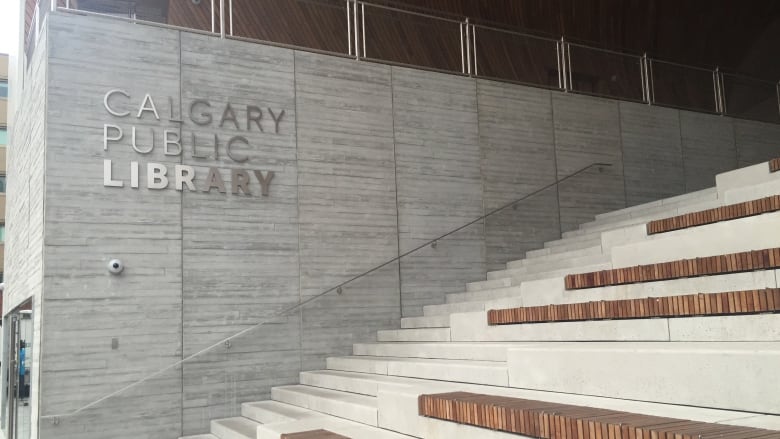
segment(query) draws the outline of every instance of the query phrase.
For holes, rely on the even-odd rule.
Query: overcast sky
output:
[[[0,53],[15,53],[17,50],[17,28],[18,22],[17,17],[19,0],[0,0]]]

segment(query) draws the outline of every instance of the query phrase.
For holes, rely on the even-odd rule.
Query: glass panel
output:
[[[0,145],[7,145],[8,139],[7,129],[5,128],[0,128]]]
[[[0,81],[0,98],[7,98],[8,96],[8,83],[5,81]]]
[[[727,74],[723,74],[723,84],[725,100],[726,114],[733,116],[755,120],[780,123],[780,109],[778,105],[778,97],[777,84],[769,82]]]
[[[461,72],[462,68],[460,23],[448,20],[383,8],[365,4],[365,35],[366,57],[368,58],[443,70]]]
[[[658,104],[687,109],[711,112],[716,112],[715,101],[715,95],[712,71],[708,70],[674,64],[655,60],[651,60],[651,76],[653,83],[654,102]]]
[[[236,36],[344,54],[348,54],[348,39],[346,1],[338,0],[233,0],[233,35]]]
[[[0,193],[5,193],[6,191],[6,177],[5,175],[1,175],[0,178]]]
[[[481,77],[496,78],[555,88],[559,87],[558,68],[557,41],[553,41],[510,32],[476,26],[476,46],[477,73]]]
[[[643,101],[642,87],[641,57],[617,53],[578,45],[569,44],[572,90],[580,93],[638,101]]]

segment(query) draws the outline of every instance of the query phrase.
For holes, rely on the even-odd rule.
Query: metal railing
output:
[[[499,80],[571,92],[751,119],[780,123],[780,83],[726,73],[717,67],[711,69],[674,63],[640,55],[608,50],[571,42],[564,38],[554,39],[475,23],[469,18],[455,19],[359,0],[276,0],[286,7],[315,10],[320,13],[329,9],[327,16],[330,23],[307,23],[331,26],[314,40],[305,41],[296,36],[267,35],[265,30],[252,28],[243,18],[259,13],[250,0],[204,0],[185,3],[208,9],[204,15],[209,22],[193,28],[226,38],[241,39],[350,57],[359,60],[409,66],[469,76]],[[137,23],[161,24],[181,28],[168,17],[165,23],[152,17],[139,17],[134,0],[127,0],[126,14],[111,13]],[[101,14],[106,11],[89,11],[78,7],[76,0],[50,0],[52,10],[76,10]],[[35,26],[29,26],[27,41],[34,40],[31,34],[39,32],[40,16],[35,13]],[[703,85],[711,90],[709,100],[714,105],[704,104],[701,91]],[[416,53],[402,47],[410,40],[416,41]],[[316,14],[296,14],[297,18],[316,20]],[[335,33],[341,42],[322,43],[327,39],[332,39]],[[656,78],[656,69],[662,70],[660,78]]]

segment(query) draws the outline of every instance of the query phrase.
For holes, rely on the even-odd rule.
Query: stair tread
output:
[[[212,421],[212,433],[214,433],[215,428],[215,424],[229,430],[234,433],[248,438],[255,439],[257,426],[261,424],[244,417],[235,417],[231,418],[220,419]],[[216,437],[219,437],[218,433]]]
[[[350,404],[359,405],[376,409],[377,407],[377,402],[375,397],[347,392],[311,386],[298,384],[297,385],[281,386],[274,387],[274,390],[304,394],[311,397],[320,398],[325,398]]]
[[[349,359],[365,361],[398,362],[422,363],[433,364],[446,364],[468,366],[501,367],[506,367],[506,363],[497,361],[475,360],[460,360],[438,359],[419,358],[399,357],[387,357],[365,356],[356,356],[351,356],[329,357],[335,359]]]
[[[258,439],[272,438],[270,437],[278,438],[281,434],[302,432],[320,429],[324,429],[353,439],[407,439],[412,437],[388,430],[363,424],[329,415],[323,415],[323,417],[314,419],[297,420],[288,422],[262,425],[258,432]]]

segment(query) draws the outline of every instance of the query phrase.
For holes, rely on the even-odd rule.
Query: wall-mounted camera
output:
[[[118,259],[113,259],[109,261],[108,265],[108,269],[111,274],[117,275],[121,274],[124,269],[124,265],[122,261]]]
[[[192,3],[196,5],[200,5],[201,4],[201,0],[192,0]]]

